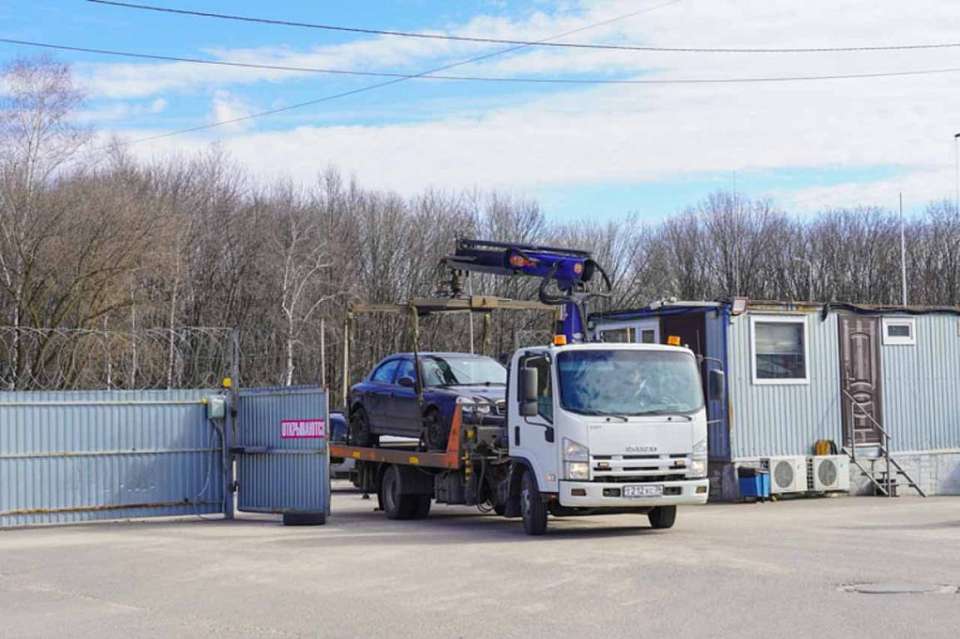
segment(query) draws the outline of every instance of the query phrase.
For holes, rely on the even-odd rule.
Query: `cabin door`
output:
[[[855,316],[839,316],[840,367],[843,438],[845,446],[878,444],[882,441],[881,430],[883,422],[881,407],[881,378],[879,336],[879,317]]]

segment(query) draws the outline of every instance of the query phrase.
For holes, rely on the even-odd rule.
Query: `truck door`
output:
[[[514,406],[510,408],[511,415],[516,415],[517,419],[512,428],[510,449],[511,455],[524,458],[532,465],[537,476],[538,486],[541,492],[558,492],[558,443],[554,424],[553,401],[554,389],[551,360],[548,353],[542,352],[529,352],[519,359],[518,364],[519,369],[529,366],[538,370],[538,415],[526,417],[519,415],[517,391],[513,393]]]

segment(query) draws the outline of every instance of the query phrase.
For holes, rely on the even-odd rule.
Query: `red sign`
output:
[[[322,419],[310,419],[306,420],[281,420],[281,438],[286,439],[320,439],[325,438],[325,421]]]

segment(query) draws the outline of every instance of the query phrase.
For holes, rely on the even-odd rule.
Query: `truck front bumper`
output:
[[[656,482],[663,487],[663,496],[636,498],[627,498],[622,496],[625,483],[615,482],[609,483],[595,482],[561,481],[558,496],[560,505],[567,507],[586,508],[645,509],[658,506],[681,505],[698,505],[707,503],[709,489],[709,479],[698,479]]]

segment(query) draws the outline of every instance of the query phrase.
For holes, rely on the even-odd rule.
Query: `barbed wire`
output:
[[[134,331],[83,329],[56,329],[0,326],[0,389],[9,390],[136,389],[202,387],[215,387],[232,368],[231,329],[216,327],[150,328]]]

